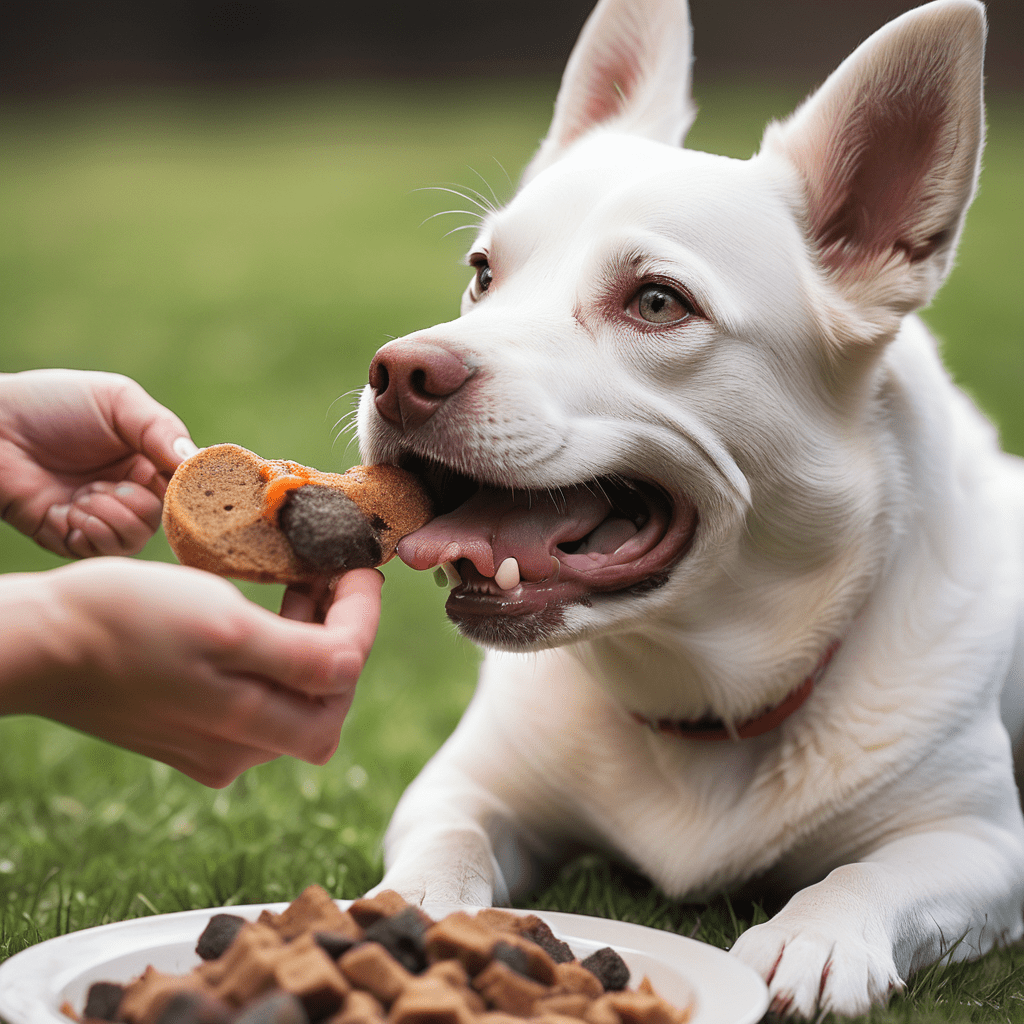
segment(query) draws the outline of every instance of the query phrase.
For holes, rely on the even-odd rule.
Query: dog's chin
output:
[[[401,541],[397,550],[401,558],[415,569],[428,569],[447,562],[459,575],[446,603],[446,613],[464,635],[483,646],[512,651],[536,650],[580,639],[590,618],[602,618],[600,607],[657,590],[668,581],[671,568],[689,552],[697,527],[697,509],[686,496],[672,495],[657,483],[613,476],[537,489],[524,481],[513,486],[471,477],[417,457],[405,456],[399,463],[420,475],[429,485],[438,514],[430,524]]]

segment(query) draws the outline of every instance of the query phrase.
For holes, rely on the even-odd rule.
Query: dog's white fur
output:
[[[934,342],[912,311],[928,303],[948,272],[978,172],[982,139],[983,6],[973,0],[938,0],[901,16],[866,41],[788,121],[768,127],[760,154],[745,162],[679,148],[692,119],[689,24],[683,0],[601,0],[569,60],[550,131],[509,206],[486,217],[473,251],[487,254],[494,281],[485,295],[467,294],[462,317],[411,337],[454,352],[478,370],[423,427],[403,433],[378,414],[369,388],[359,411],[364,458],[397,462],[409,450],[491,483],[539,490],[618,474],[652,481],[694,503],[699,521],[689,548],[657,589],[596,594],[529,636],[494,634],[475,697],[456,731],[403,797],[387,835],[385,886],[421,901],[487,903],[520,894],[575,851],[594,847],[631,863],[673,896],[704,896],[759,877],[796,893],[778,915],[742,934],[733,952],[767,978],[777,1008],[801,1014],[862,1012],[938,957],[970,958],[1023,934],[1024,832],[1010,749],[1024,732],[1024,470],[999,450],[994,432],[942,369]],[[627,714],[690,719],[709,712],[735,723],[782,699],[809,673],[832,638],[843,645],[806,703],[769,734],[711,744],[650,732]],[[646,276],[677,283],[694,297],[700,313],[663,329],[640,329],[621,309]]]

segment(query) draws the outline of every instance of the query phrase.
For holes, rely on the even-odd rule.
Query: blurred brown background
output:
[[[6,0],[0,6],[0,96],[11,97],[96,89],[119,90],[154,84],[241,83],[252,81],[313,81],[355,77],[440,77],[558,73],[593,0],[507,0],[497,5],[474,0],[337,2],[316,0]],[[821,80],[858,42],[883,23],[914,5],[912,0],[691,0],[697,46],[696,82],[738,77],[803,85]],[[1024,86],[1024,0],[990,0],[989,88],[1013,91]]]

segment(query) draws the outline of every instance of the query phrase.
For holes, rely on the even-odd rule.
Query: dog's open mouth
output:
[[[450,594],[447,609],[453,620],[481,616],[525,616],[554,606],[587,601],[592,594],[653,588],[665,582],[667,569],[685,553],[696,529],[696,509],[687,499],[670,499],[662,489],[645,482],[604,478],[557,488],[541,489],[493,487],[418,459],[405,459],[401,464],[419,474],[431,487],[439,515],[427,525],[399,542],[398,555],[411,567],[422,570],[453,563],[460,581]]]

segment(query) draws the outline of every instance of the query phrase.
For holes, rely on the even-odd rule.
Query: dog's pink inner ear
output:
[[[874,114],[867,123],[851,125],[841,150],[828,153],[828,164],[818,181],[828,186],[812,206],[812,235],[824,264],[838,270],[846,263],[895,251],[915,262],[930,255],[949,238],[950,228],[929,222],[928,207],[938,184],[930,175],[939,149],[945,101],[936,93],[913,104],[896,102]]]
[[[640,75],[636,54],[640,52],[640,42],[632,38],[619,38],[603,41],[602,47],[595,47],[594,60],[583,69],[578,87],[584,102],[575,110],[567,110],[566,120],[561,126],[559,142],[564,146],[569,145],[595,125],[608,121],[621,113],[625,100],[633,94]]]
[[[787,122],[769,127],[762,151],[781,153],[797,168],[805,188],[807,233],[821,263],[862,313],[872,309],[901,315],[928,302],[950,268],[954,246],[975,186],[983,132],[981,96],[985,25],[980,4],[927,4],[896,19],[865,42]]]

